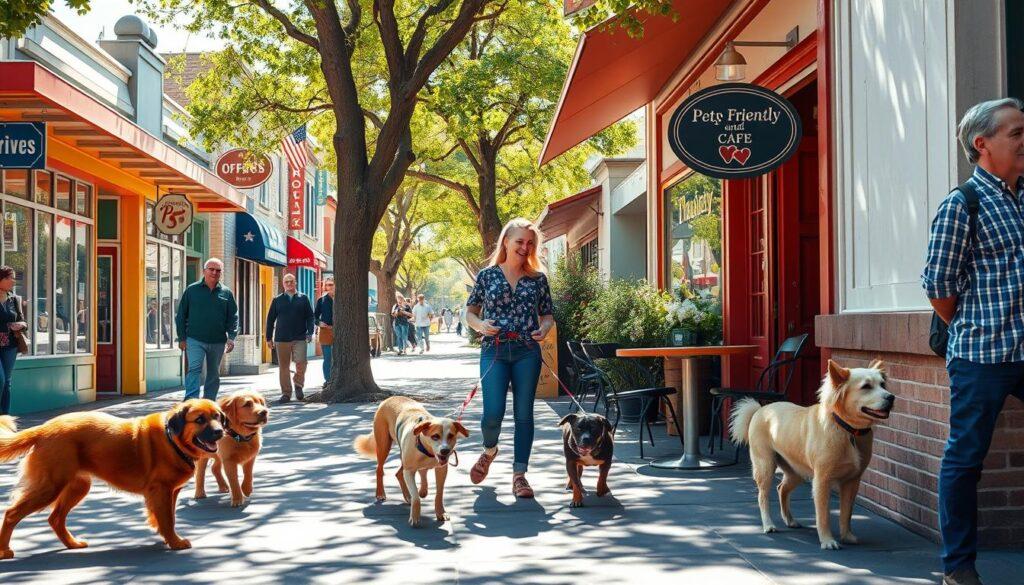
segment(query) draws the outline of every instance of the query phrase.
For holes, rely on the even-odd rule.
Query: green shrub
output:
[[[602,280],[596,268],[582,265],[582,260],[578,254],[567,254],[559,258],[549,279],[553,301],[553,315],[558,328],[558,340],[575,341],[587,338],[583,325],[585,311],[589,304],[594,301],[603,288]]]
[[[670,298],[668,294],[642,280],[636,281],[614,280],[598,294],[595,300],[588,304],[584,312],[583,323],[586,337],[596,342],[616,342],[624,347],[641,347],[664,346],[668,331],[668,324],[666,318],[666,304]]]

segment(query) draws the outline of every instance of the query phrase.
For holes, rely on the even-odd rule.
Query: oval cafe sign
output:
[[[238,148],[227,151],[218,158],[215,168],[218,177],[234,187],[244,189],[256,188],[267,181],[273,172],[273,162],[268,156],[255,154],[247,149]]]
[[[166,235],[179,235],[187,231],[193,221],[193,208],[191,203],[185,195],[170,193],[161,197],[155,207],[153,220],[158,230]]]
[[[672,115],[668,129],[669,145],[683,163],[701,174],[720,179],[739,179],[759,176],[778,168],[794,154],[800,143],[802,128],[799,116],[792,104],[779,94],[756,85],[741,83],[728,83],[714,86],[700,91],[687,98]]]

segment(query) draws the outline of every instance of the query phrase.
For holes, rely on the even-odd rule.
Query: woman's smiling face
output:
[[[525,263],[528,258],[535,253],[536,243],[534,235],[531,230],[517,228],[510,231],[506,237],[505,244],[507,261],[517,264]]]

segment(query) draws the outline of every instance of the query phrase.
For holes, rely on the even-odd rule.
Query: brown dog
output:
[[[882,363],[877,361],[864,368],[847,369],[829,360],[828,371],[818,392],[819,404],[803,407],[787,402],[778,402],[763,406],[751,399],[742,400],[733,408],[731,434],[737,444],[749,444],[753,478],[757,486],[763,533],[771,533],[777,531],[769,513],[768,497],[778,467],[784,474],[777,490],[783,519],[788,527],[797,528],[801,525],[793,518],[790,507],[790,493],[806,479],[811,479],[818,537],[822,549],[835,550],[841,548],[830,527],[829,503],[831,486],[838,486],[840,497],[840,541],[850,544],[858,543],[850,525],[854,501],[859,488],[860,480],[872,457],[872,426],[878,420],[887,419],[896,398],[886,388],[886,377]]]
[[[261,446],[261,430],[269,421],[269,411],[265,399],[259,393],[251,391],[243,391],[218,400],[218,405],[227,417],[226,434],[218,443],[218,452],[212,457],[213,462],[212,468],[220,493],[231,491],[231,507],[240,507],[251,494],[253,489],[253,467]],[[206,498],[205,483],[205,475],[208,459],[198,460],[195,476],[196,482],[195,499]],[[243,480],[239,485],[238,472],[239,465],[243,471]],[[222,470],[227,473],[226,482]]]
[[[430,415],[420,402],[398,395],[382,402],[375,413],[372,433],[357,437],[354,441],[354,449],[364,457],[377,459],[376,480],[376,498],[379,503],[386,499],[383,484],[384,464],[390,452],[393,442],[398,442],[401,461],[401,466],[396,474],[406,502],[411,504],[409,526],[419,527],[421,499],[427,496],[426,472],[433,467],[436,476],[435,517],[441,523],[448,519],[443,504],[443,495],[448,459],[455,450],[458,436],[468,437],[468,430],[460,423],[448,418],[441,418]],[[421,483],[419,491],[410,491],[410,487],[415,489],[415,473],[420,473]]]
[[[168,411],[132,419],[125,419],[98,412],[71,413],[59,416],[39,426],[15,433],[9,420],[0,431],[0,461],[10,461],[28,452],[22,465],[19,485],[5,514],[0,534],[0,560],[13,558],[10,541],[15,526],[25,517],[48,506],[54,506],[48,521],[61,542],[69,549],[85,548],[87,543],[73,537],[66,527],[66,516],[89,492],[93,475],[116,489],[144,496],[149,520],[170,548],[177,550],[191,548],[191,543],[175,533],[175,508],[179,491],[193,474],[196,460],[215,453],[223,432],[223,414],[213,401],[196,399],[185,401]]]

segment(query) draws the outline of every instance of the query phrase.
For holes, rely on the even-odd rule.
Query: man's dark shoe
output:
[[[297,400],[301,402],[304,401],[304,396],[302,387],[295,386],[295,396]]]
[[[285,404],[290,402],[291,398],[288,396],[282,396],[278,399],[277,403],[280,404]]]
[[[942,583],[945,585],[983,585],[978,572],[972,567],[964,567],[944,575]]]

